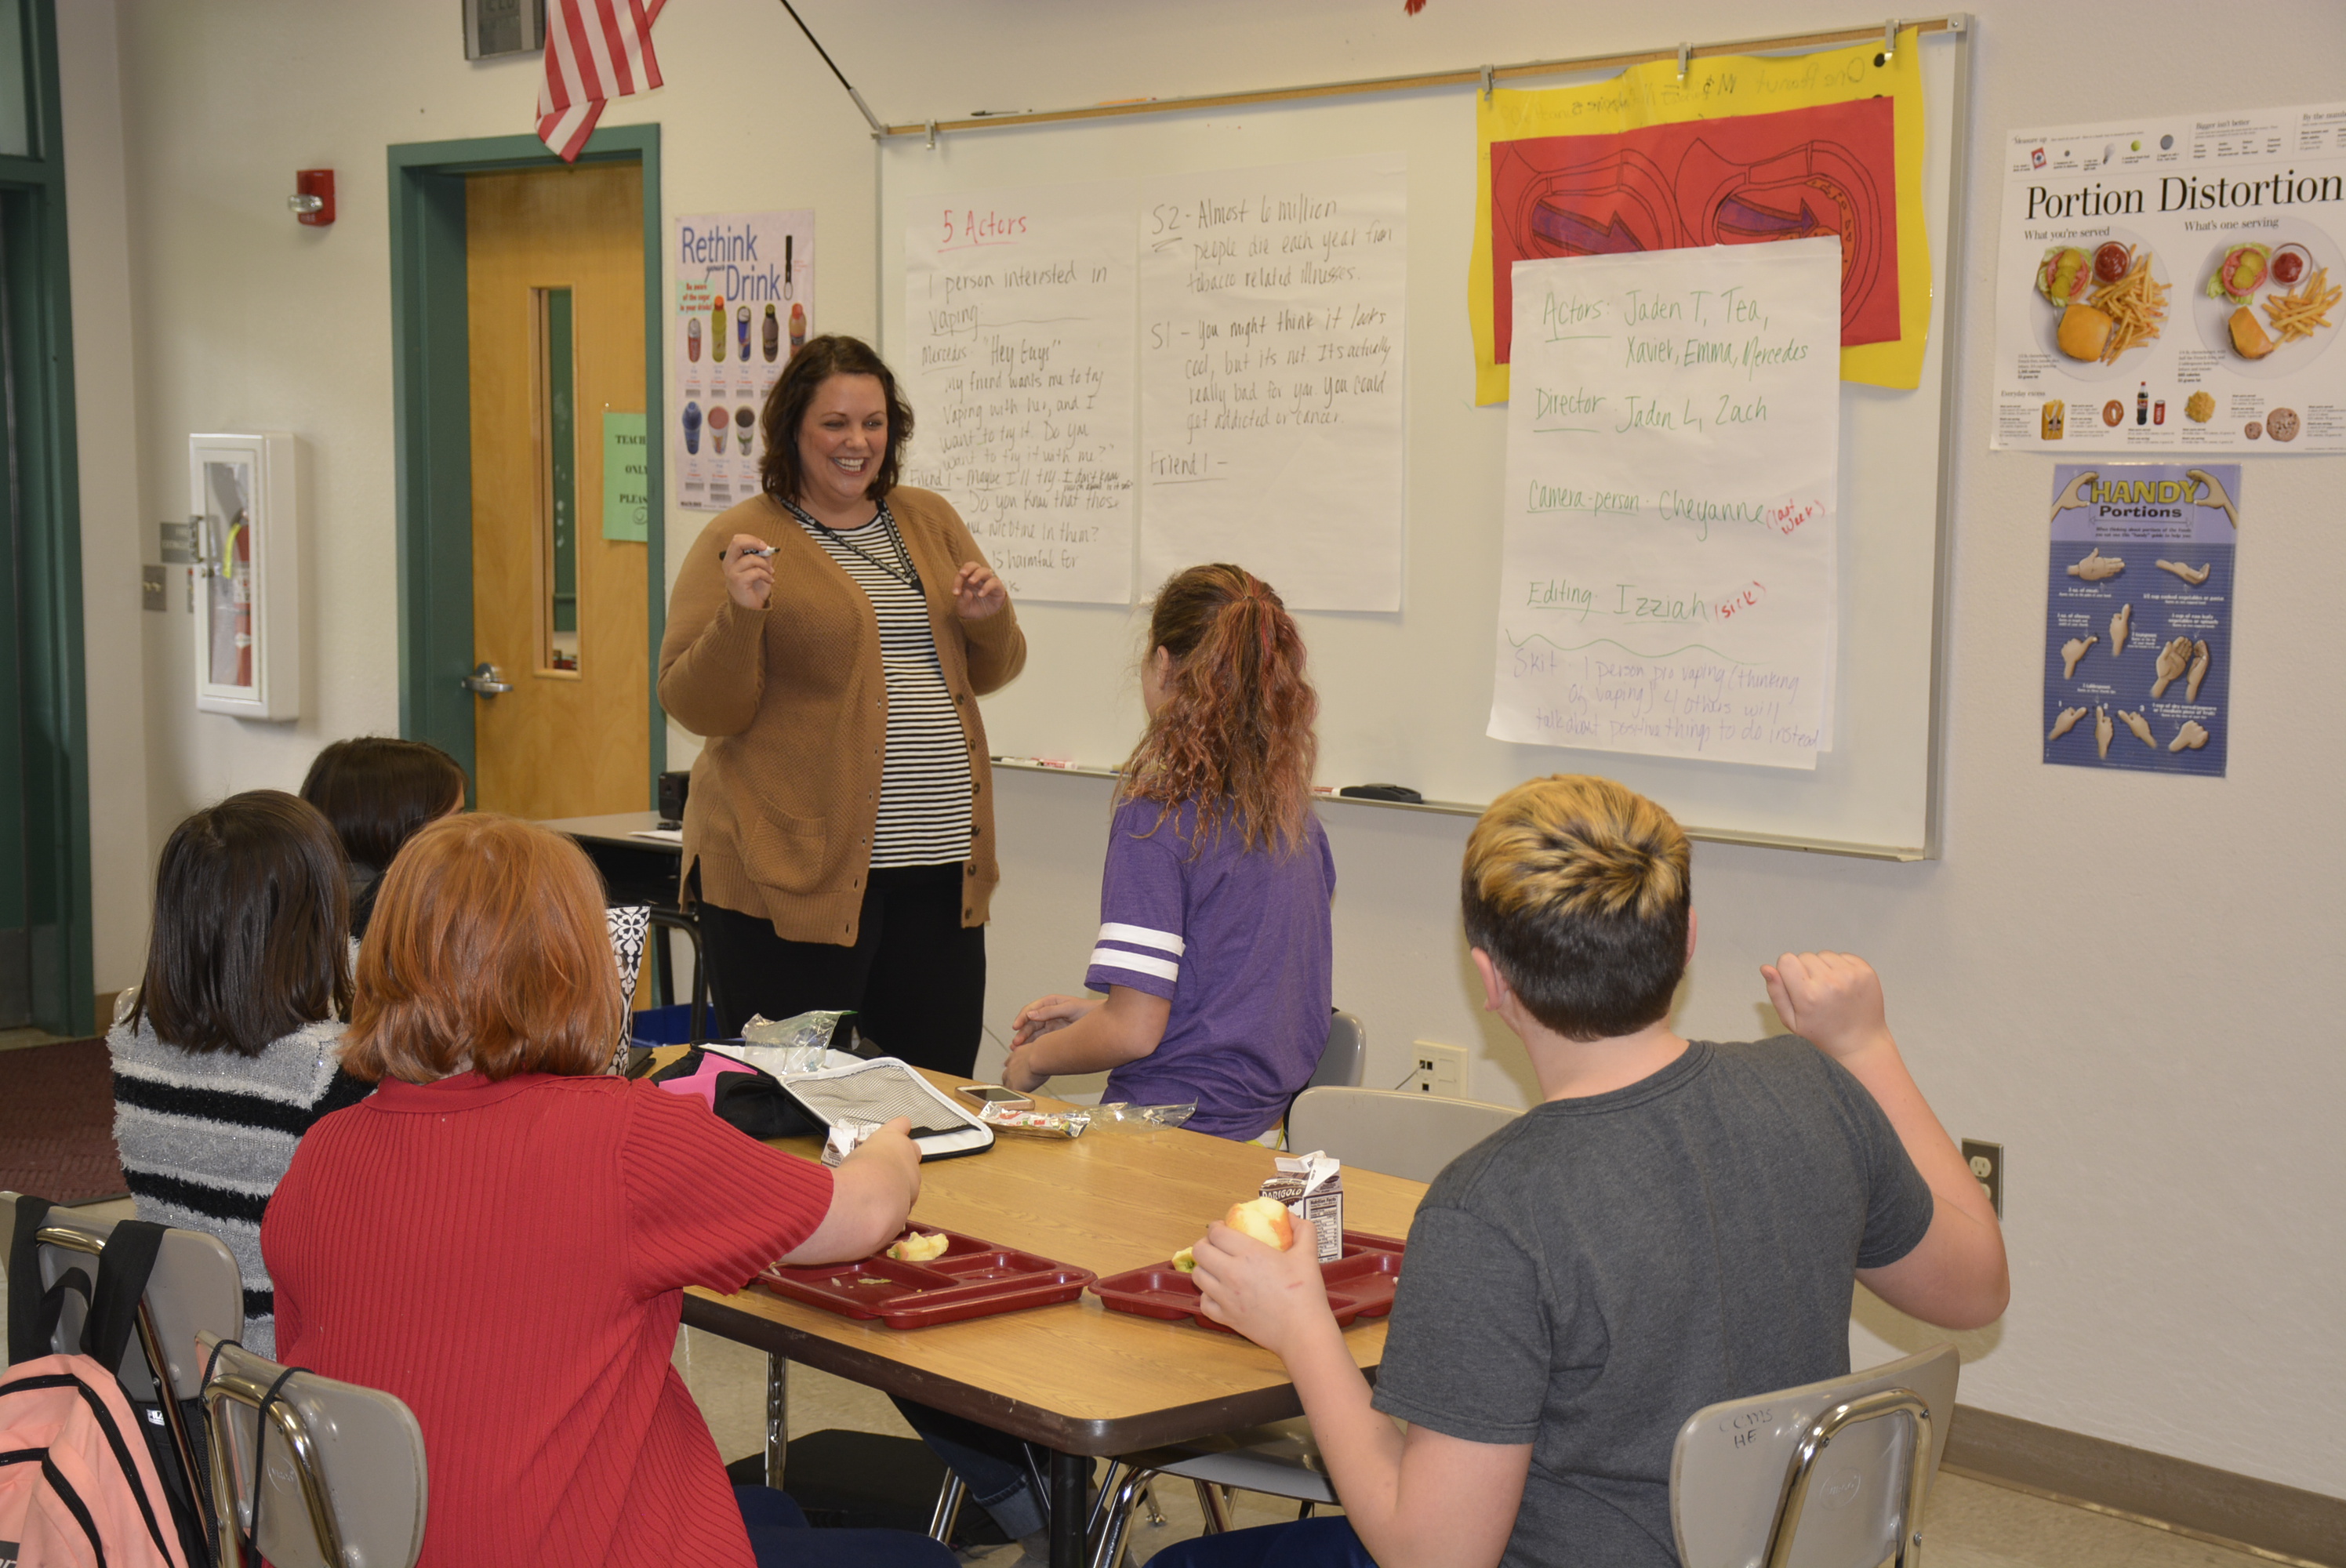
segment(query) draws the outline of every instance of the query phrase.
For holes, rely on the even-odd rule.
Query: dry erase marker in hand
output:
[[[769,545],[761,547],[755,546],[744,547],[740,553],[740,556],[757,556],[770,557],[778,553],[775,546]],[[720,559],[725,558],[731,546],[720,546]]]

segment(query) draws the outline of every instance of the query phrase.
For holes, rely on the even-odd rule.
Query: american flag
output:
[[[575,161],[591,136],[606,101],[662,86],[650,31],[666,0],[548,0],[544,76],[538,103],[537,135],[564,161]]]

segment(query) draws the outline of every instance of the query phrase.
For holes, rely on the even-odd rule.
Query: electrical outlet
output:
[[[1465,1097],[1466,1051],[1461,1047],[1422,1041],[1413,1043],[1413,1071],[1407,1085],[1410,1091],[1458,1098]]]
[[[2000,1220],[2004,1211],[2004,1156],[2003,1146],[1999,1144],[1966,1139],[1962,1141],[1961,1151],[1973,1174],[1987,1195]]]

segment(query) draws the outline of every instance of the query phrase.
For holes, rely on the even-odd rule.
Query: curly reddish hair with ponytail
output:
[[[1184,802],[1196,803],[1196,850],[1226,827],[1238,830],[1247,849],[1292,853],[1303,840],[1316,762],[1317,695],[1306,677],[1304,647],[1299,629],[1270,586],[1236,565],[1216,564],[1191,567],[1168,579],[1155,599],[1148,636],[1149,657],[1162,647],[1171,656],[1163,702],[1126,765],[1117,799],[1160,802],[1159,824]]]

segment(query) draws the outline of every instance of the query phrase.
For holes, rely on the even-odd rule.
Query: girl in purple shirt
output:
[[[1333,860],[1311,802],[1317,707],[1299,630],[1271,587],[1236,565],[1209,564],[1175,575],[1156,597],[1141,683],[1149,725],[1123,771],[1103,879],[1101,927],[1085,980],[1106,999],[1050,995],[1029,1003],[1016,1017],[1005,1084],[1030,1093],[1055,1074],[1110,1071],[1105,1100],[1148,1104],[1197,1103],[1191,1129],[1233,1139],[1253,1138],[1277,1124],[1316,1065],[1329,1033]]]

